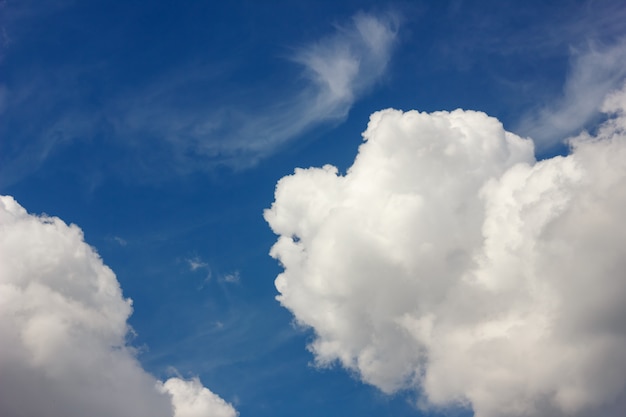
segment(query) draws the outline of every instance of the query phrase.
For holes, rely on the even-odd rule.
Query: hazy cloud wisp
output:
[[[334,32],[317,40],[292,49],[285,62],[286,66],[297,65],[299,69],[284,68],[285,76],[274,86],[259,78],[258,87],[229,86],[232,62],[213,62],[211,66],[193,65],[196,55],[167,69],[155,68],[155,73],[146,73],[145,82],[129,88],[113,88],[98,98],[101,102],[94,108],[88,89],[76,84],[76,79],[101,80],[100,65],[72,61],[76,57],[70,56],[62,68],[51,67],[45,72],[34,71],[31,77],[18,77],[9,85],[0,85],[0,111],[7,120],[14,120],[20,129],[12,131],[0,130],[7,138],[2,148],[5,154],[0,174],[0,184],[9,185],[30,174],[47,160],[75,144],[104,146],[118,156],[114,164],[102,163],[99,151],[90,154],[96,161],[86,163],[87,170],[102,166],[126,178],[133,177],[135,181],[158,181],[162,176],[214,169],[218,165],[239,169],[249,168],[315,126],[344,119],[355,101],[383,77],[391,57],[396,39],[397,23],[391,14],[377,16],[360,13],[343,25],[337,25]],[[257,62],[239,62],[246,69],[253,77]],[[36,28],[37,19],[23,21]],[[65,107],[58,107],[58,101],[70,103]],[[93,173],[97,180],[103,173]]]
[[[525,115],[519,123],[515,130],[521,134],[529,136],[534,139],[539,150],[546,150],[560,143],[565,139],[579,131],[599,115],[604,97],[610,92],[618,88],[626,78],[626,38],[608,47],[591,43],[586,49],[574,51],[569,73],[564,86],[562,96],[551,105],[542,107]]]
[[[211,129],[192,143],[196,146],[195,151],[202,156],[220,155],[226,161],[230,161],[235,165],[247,165],[273,153],[282,145],[319,123],[337,121],[345,118],[356,99],[374,85],[384,74],[390,60],[396,38],[397,22],[392,15],[377,17],[366,14],[356,14],[347,26],[337,26],[335,34],[295,50],[292,60],[303,67],[302,77],[306,81],[299,92],[263,106],[267,110],[245,116],[240,115],[236,118],[240,126],[220,126],[221,122],[210,125],[224,130],[225,137],[214,140]]]

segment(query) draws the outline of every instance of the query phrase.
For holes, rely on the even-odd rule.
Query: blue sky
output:
[[[343,175],[354,162],[371,114],[387,108],[428,112],[476,109],[498,119],[507,131],[534,139],[537,160],[569,152],[563,141],[587,128],[595,136],[608,116],[600,111],[607,95],[620,89],[626,77],[626,7],[619,1],[532,1],[521,3],[494,1],[389,2],[351,1],[210,2],[206,1],[2,1],[0,5],[0,194],[11,196],[30,213],[55,216],[82,229],[85,240],[114,272],[125,296],[134,300],[126,342],[145,371],[158,379],[196,377],[244,416],[405,416],[472,415],[472,405],[487,417],[498,411],[471,392],[428,402],[422,391],[437,399],[437,390],[414,379],[390,386],[381,375],[341,356],[343,350],[328,354],[307,346],[326,337],[325,328],[306,312],[318,299],[312,296],[307,308],[285,295],[279,303],[274,280],[284,270],[286,253],[268,256],[279,234],[291,238],[278,210],[274,223],[264,210],[271,208],[278,180],[301,168],[335,165]],[[520,151],[517,159],[527,161],[529,156]],[[555,414],[567,409],[558,402]]]

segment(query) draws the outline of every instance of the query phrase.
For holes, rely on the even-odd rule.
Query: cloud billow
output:
[[[372,115],[356,160],[344,176],[333,167],[301,169],[279,181],[272,207],[264,216],[279,239],[270,252],[285,268],[276,280],[280,303],[294,314],[297,323],[313,328],[316,337],[309,347],[321,367],[337,362],[387,393],[408,389],[422,393],[420,404],[428,407],[469,406],[477,417],[516,416],[584,416],[594,413],[617,417],[626,401],[626,279],[626,227],[622,219],[626,206],[626,89],[609,96],[603,109],[610,116],[594,135],[584,133],[570,140],[571,154],[536,162],[532,142],[505,131],[499,121],[480,112],[464,111],[426,113],[385,110]]]
[[[127,320],[131,313],[131,300],[124,298],[115,275],[102,261],[92,247],[85,243],[82,231],[75,225],[66,225],[60,218],[30,215],[11,196],[0,196],[0,333],[2,337],[0,357],[0,414],[4,417],[30,416],[73,417],[91,416],[96,417],[197,417],[235,417],[237,413],[232,406],[202,386],[198,379],[186,380],[175,377],[162,383],[143,370],[136,358],[134,349],[125,342],[129,330]]]

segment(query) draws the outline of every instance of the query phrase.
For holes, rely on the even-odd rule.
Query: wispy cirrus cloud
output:
[[[619,42],[608,46],[589,44],[586,49],[572,50],[572,61],[569,73],[564,86],[562,96],[553,103],[530,112],[523,117],[515,130],[534,139],[539,151],[551,148],[573,134],[579,131],[600,114],[601,106],[607,94],[620,86],[626,77],[626,37]]]
[[[491,5],[501,13],[499,20],[469,2],[455,2],[449,11],[450,34],[445,34],[437,41],[435,65],[477,70],[505,89],[499,93],[505,100],[491,111],[503,111],[504,123],[511,126],[516,133],[533,138],[539,154],[552,150],[570,136],[593,123],[600,114],[600,106],[605,95],[620,86],[626,75],[626,34],[623,23],[626,19],[626,9],[620,0],[595,1],[584,0],[568,6],[556,2],[546,3],[542,9],[533,4],[525,4],[512,8],[496,2]],[[517,21],[526,23],[513,29],[511,23]]]
[[[374,15],[359,13],[344,24],[335,25],[333,33],[291,49],[282,66],[287,76],[278,82],[261,79],[252,86],[242,86],[229,79],[233,65],[253,65],[249,63],[216,62],[197,64],[197,57],[151,69],[139,83],[128,85],[123,76],[113,76],[127,64],[110,59],[80,60],[72,52],[59,64],[50,66],[45,73],[33,68],[21,71],[2,88],[0,103],[4,103],[6,123],[0,126],[0,133],[4,138],[0,175],[4,184],[13,183],[30,174],[42,164],[75,147],[88,149],[97,147],[117,156],[114,165],[104,161],[103,152],[85,152],[83,171],[97,170],[96,177],[111,171],[142,181],[157,180],[164,176],[223,166],[239,169],[251,167],[317,125],[342,121],[354,103],[383,77],[391,59],[397,35],[398,23],[392,14]],[[12,68],[13,53],[18,54],[24,46],[17,43],[7,52],[6,67]],[[264,94],[254,94],[257,89]]]
[[[186,166],[197,164],[220,164],[240,168],[245,168],[274,153],[282,146],[319,124],[337,122],[345,118],[355,101],[376,84],[384,74],[390,62],[397,35],[398,21],[392,14],[380,16],[358,13],[345,25],[336,25],[334,33],[319,40],[294,49],[288,60],[301,66],[299,82],[292,82],[290,90],[272,96],[268,101],[252,103],[253,109],[246,109],[250,102],[239,108],[236,104],[215,107],[198,112],[182,113],[172,108],[163,107],[159,104],[152,107],[133,103],[119,114],[125,115],[121,120],[122,129],[143,130],[162,137],[179,161],[186,160]],[[157,98],[170,98],[170,91]]]
[[[312,82],[301,96],[297,97],[297,101],[305,104],[301,110],[303,120],[298,128],[301,129],[314,122],[330,119],[339,119],[344,118],[357,97],[376,83],[384,73],[390,60],[392,50],[396,37],[397,21],[390,16],[380,18],[364,14],[357,14],[348,27],[338,27],[335,35],[302,48],[295,53],[294,61],[303,65],[306,77]]]
[[[118,236],[113,236],[113,238],[111,238],[121,246],[123,247],[127,246],[128,242],[124,239]]]

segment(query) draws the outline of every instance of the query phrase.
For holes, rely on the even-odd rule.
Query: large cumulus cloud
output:
[[[98,417],[212,417],[233,417],[238,414],[232,407],[200,384],[197,379],[187,380],[173,377],[163,384],[144,371],[125,340],[128,331],[127,320],[131,312],[131,300],[123,298],[116,276],[102,261],[95,251],[84,242],[82,231],[75,225],[66,225],[60,218],[30,215],[11,196],[0,196],[0,414],[4,417],[32,416],[73,417],[91,416]]]
[[[591,411],[616,416],[625,396],[626,368],[626,225],[622,216],[626,211],[626,91],[609,96],[604,109],[610,116],[594,135],[584,134],[571,140],[571,154],[536,162],[532,142],[505,131],[497,120],[479,112],[465,111],[426,113],[385,110],[372,115],[355,163],[344,176],[333,167],[301,169],[279,181],[272,207],[264,215],[279,239],[270,252],[285,268],[276,280],[280,303],[293,313],[298,323],[313,328],[316,337],[309,347],[320,366],[337,362],[387,393],[409,388],[421,392],[426,404],[433,406],[470,405],[478,417],[587,415]]]

